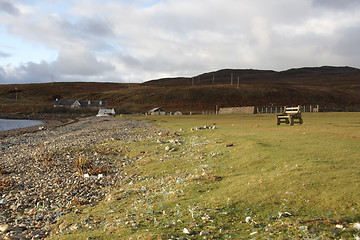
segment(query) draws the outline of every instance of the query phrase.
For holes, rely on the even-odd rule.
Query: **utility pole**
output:
[[[231,73],[231,85],[233,85],[233,73]]]
[[[214,86],[215,80],[215,75],[213,75],[212,85],[213,84]]]
[[[239,79],[240,77],[238,75],[237,84],[237,89],[239,89]]]

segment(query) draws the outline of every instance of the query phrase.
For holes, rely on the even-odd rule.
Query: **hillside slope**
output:
[[[153,107],[160,106],[169,111],[214,111],[216,105],[220,107],[245,106],[319,105],[329,107],[336,110],[360,111],[360,69],[348,67],[327,67],[290,69],[285,71],[278,72],[270,70],[232,69],[227,69],[206,73],[189,78],[182,77],[176,78],[168,78],[148,81],[141,84],[68,82],[64,83],[59,82],[39,84],[0,85],[0,113],[23,113],[30,114],[40,112],[51,112],[54,99],[107,100],[110,107],[115,107],[118,112],[144,112]]]

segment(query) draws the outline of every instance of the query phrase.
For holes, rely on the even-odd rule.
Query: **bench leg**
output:
[[[280,120],[281,119],[277,118],[277,125],[280,125]]]
[[[302,124],[303,124],[303,121],[301,117],[300,116],[299,123]]]
[[[290,125],[294,125],[294,120],[291,116],[289,117],[290,121]]]

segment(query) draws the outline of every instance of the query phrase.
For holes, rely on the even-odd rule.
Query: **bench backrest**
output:
[[[288,114],[295,114],[300,112],[300,106],[296,106],[298,107],[286,107],[285,109],[285,113]]]

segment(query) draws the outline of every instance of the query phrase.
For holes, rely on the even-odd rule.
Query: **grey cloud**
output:
[[[6,58],[12,55],[10,55],[10,54],[0,51],[0,58]]]
[[[51,66],[45,61],[43,61],[40,63],[29,62],[25,64],[20,66],[20,69],[24,72],[31,76],[35,76],[40,78],[49,77],[51,74]]]
[[[73,42],[81,42],[81,44],[87,44],[89,48],[96,50],[110,50],[114,48],[107,41],[107,40],[115,37],[112,24],[108,21],[104,19],[97,17],[92,18],[83,18],[74,23],[65,20],[61,21],[56,21],[56,25],[59,26],[60,32],[65,35],[69,39],[73,39]]]
[[[110,64],[100,61],[90,52],[84,49],[78,49],[67,49],[61,52],[60,53],[58,58],[52,65],[59,73],[63,74],[72,75],[91,76],[104,73],[108,71],[114,70],[114,67]]]
[[[0,67],[0,77],[1,75],[0,83],[6,84],[10,84],[29,83],[49,82],[51,78],[51,67],[47,62],[43,61],[40,63],[28,62],[19,66],[15,68],[11,67],[10,71],[6,71],[5,67]]]
[[[0,68],[0,79],[4,79],[5,77],[5,71],[3,67],[1,65]]]
[[[166,54],[161,53],[147,58],[142,61],[141,68],[146,71],[157,73],[158,72],[165,72],[178,73],[182,75],[185,75],[206,69],[206,64],[209,63],[207,58],[204,58],[200,56],[187,57],[185,56],[174,58],[170,54]]]
[[[118,58],[120,62],[129,67],[134,68],[141,66],[141,61],[135,57],[128,54],[119,53],[117,57]]]
[[[98,17],[94,17],[96,18],[83,18],[74,23],[65,20],[59,23],[62,27],[62,29],[66,32],[71,32],[71,33],[79,36],[94,37],[107,37],[114,36],[113,28],[110,22],[105,20]]]
[[[322,7],[334,9],[338,10],[341,9],[347,9],[355,7],[360,7],[360,1],[358,0],[313,0],[313,5],[316,7]]]
[[[7,71],[0,65],[0,84],[21,83],[25,83],[29,82],[34,83],[49,82],[53,80],[51,76],[54,76],[56,81],[104,81],[108,79],[105,73],[110,70],[114,70],[112,65],[96,60],[96,58],[87,53],[84,53],[77,57],[67,53],[62,53],[56,61],[50,63],[43,61],[40,63],[28,62],[10,70],[12,71]],[[114,77],[113,80],[120,80]]]
[[[80,22],[79,26],[82,31],[89,33],[92,35],[95,35],[99,37],[114,36],[113,28],[110,22],[107,21],[103,19],[96,17],[98,18],[90,18],[84,19]]]
[[[18,15],[20,13],[18,9],[14,4],[9,1],[5,0],[0,0],[0,11],[3,11],[9,14],[17,16],[15,15]]]
[[[356,46],[359,44],[360,40],[360,26],[354,26],[356,27],[346,28],[344,29],[339,32],[340,38],[337,42],[335,46],[335,53],[339,55],[344,57],[346,56],[350,56],[351,58],[356,57],[358,61],[359,59],[360,61],[360,48]]]

